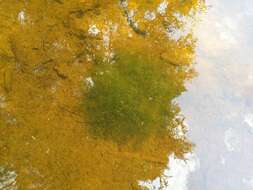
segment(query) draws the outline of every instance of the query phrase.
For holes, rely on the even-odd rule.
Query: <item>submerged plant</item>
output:
[[[171,101],[184,90],[183,82],[178,73],[179,71],[172,66],[160,60],[151,59],[151,58],[125,52],[119,52],[114,64],[99,63],[93,67],[89,77],[89,82],[92,78],[92,86],[88,85],[83,105],[84,107],[90,131],[97,136],[113,139],[118,142],[122,142],[131,138],[138,139],[142,139],[147,137],[151,134],[161,133],[169,128],[176,113],[176,107]]]

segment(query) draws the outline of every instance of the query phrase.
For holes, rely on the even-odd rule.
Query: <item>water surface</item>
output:
[[[188,189],[197,190],[211,190],[215,189],[220,190],[224,190],[228,189],[235,190],[241,189],[249,190],[253,188],[252,178],[253,158],[253,153],[251,149],[253,143],[252,138],[252,109],[253,101],[252,96],[253,84],[253,80],[252,76],[253,72],[252,55],[253,51],[252,40],[252,34],[253,6],[252,2],[247,0],[239,1],[228,1],[207,1],[208,10],[196,32],[198,38],[196,68],[198,75],[192,82],[188,84],[188,92],[179,98],[180,104],[190,127],[190,137],[196,145],[195,150],[199,160],[200,167],[196,172],[191,175],[188,185]]]
[[[179,163],[185,179],[189,173],[184,171],[184,159],[191,158],[192,144],[185,134],[187,129],[179,104],[174,100],[187,90],[184,83],[195,76],[193,65],[195,54],[196,41],[191,30],[198,13],[204,6],[203,1],[198,0],[186,1],[128,1],[124,0],[118,1],[50,0],[12,1],[0,1],[0,114],[0,189],[8,190],[23,189],[62,190],[143,189],[147,180],[160,180],[160,186],[166,187],[167,178],[158,178],[168,166],[176,171],[177,167],[169,164]]]

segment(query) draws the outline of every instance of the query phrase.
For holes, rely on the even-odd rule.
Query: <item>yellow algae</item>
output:
[[[123,1],[65,0],[41,0],[21,1],[12,0],[8,1],[0,1],[0,117],[0,161],[1,171],[13,171],[17,174],[16,181],[17,189],[56,190],[80,190],[142,189],[138,185],[138,180],[152,179],[161,174],[162,170],[167,166],[168,154],[174,152],[180,158],[183,154],[190,151],[192,145],[185,139],[175,139],[172,134],[172,128],[182,123],[181,119],[171,118],[168,123],[171,128],[171,132],[159,134],[151,133],[138,145],[134,139],[129,138],[120,144],[109,138],[102,138],[90,133],[89,118],[85,113],[83,107],[86,92],[87,78],[98,62],[105,64],[114,64],[118,55],[117,51],[126,51],[141,56],[148,56],[150,60],[159,60],[168,64],[171,81],[175,80],[174,90],[177,96],[184,91],[184,81],[191,78],[194,73],[190,68],[194,57],[195,42],[191,32],[178,40],[172,39],[167,35],[169,26],[183,28],[183,24],[175,18],[174,13],[179,13],[185,16],[190,15],[194,17],[194,11],[199,10],[200,1],[182,1],[170,0],[164,14],[157,12],[157,8],[162,1],[128,1],[127,6],[121,5]],[[147,10],[155,12],[156,18],[150,21],[144,18]],[[168,100],[175,108],[175,116],[180,113],[180,108],[171,102],[173,98]],[[131,10],[136,12],[132,20],[128,18]]]

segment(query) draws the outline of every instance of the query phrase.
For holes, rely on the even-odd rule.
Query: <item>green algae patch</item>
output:
[[[97,136],[112,139],[118,142],[123,142],[130,138],[134,138],[141,140],[147,137],[152,133],[163,133],[168,127],[176,113],[172,100],[181,93],[184,89],[175,77],[175,68],[170,69],[171,66],[165,62],[134,54],[126,53],[118,53],[113,64],[103,63],[98,63],[94,65],[90,72],[90,76],[86,78],[87,85],[87,89],[84,100],[83,106],[85,109],[86,116],[89,126],[90,131]]]

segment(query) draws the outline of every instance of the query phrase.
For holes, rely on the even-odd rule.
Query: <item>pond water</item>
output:
[[[236,1],[238,0],[211,1],[193,0],[189,1],[165,0],[144,1],[126,0],[102,2],[91,0],[65,0],[0,1],[0,165],[0,190],[38,190],[119,190],[214,190],[249,190],[253,188],[253,173],[250,169],[253,165],[253,154],[250,150],[253,132],[253,92],[253,65],[251,61],[252,47],[251,38],[253,14],[253,4],[250,0]]]
[[[227,189],[236,190],[240,189],[249,190],[253,188],[253,173],[251,168],[253,168],[253,153],[251,149],[253,142],[252,137],[253,133],[252,126],[252,109],[253,101],[252,97],[253,87],[253,65],[251,56],[253,52],[252,36],[253,2],[249,0],[235,1],[237,0],[230,0],[218,1],[215,0],[211,1],[207,1],[208,10],[196,32],[198,38],[197,53],[197,62],[196,69],[199,75],[192,82],[187,85],[188,91],[182,96],[179,99],[182,110],[190,127],[190,137],[196,145],[195,149],[200,165],[199,169],[194,172],[189,179],[188,189],[193,190],[223,190]]]

